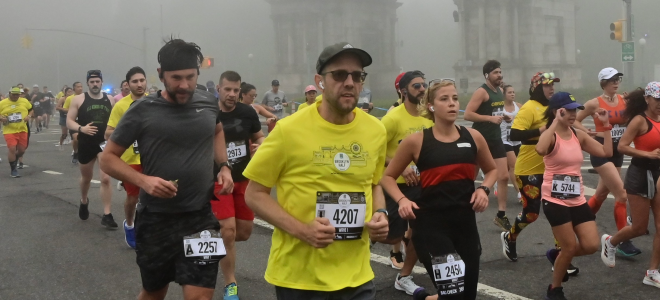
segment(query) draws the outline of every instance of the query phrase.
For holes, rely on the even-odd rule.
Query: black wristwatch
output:
[[[483,189],[488,197],[489,193],[490,195],[490,189],[488,187],[484,186],[480,186],[476,188],[479,189]]]
[[[79,126],[78,131],[78,133],[81,133],[81,130],[82,126]]]
[[[389,215],[387,210],[382,208],[377,210],[376,209],[376,213],[380,213],[378,212],[385,214],[387,218],[388,217],[389,219]]]
[[[227,167],[230,171],[233,170],[231,166],[228,162],[223,162],[219,164],[218,165],[221,170],[222,168],[223,167]]]

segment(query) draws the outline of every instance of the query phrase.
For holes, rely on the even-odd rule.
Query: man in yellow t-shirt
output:
[[[125,76],[131,93],[125,97],[116,102],[112,110],[109,118],[104,136],[106,140],[111,136],[123,116],[133,102],[140,99],[146,95],[147,84],[146,75],[143,69],[139,67],[132,67]],[[125,232],[125,240],[128,246],[134,249],[136,248],[134,223],[135,215],[135,210],[138,200],[140,189],[137,185],[126,181],[122,183],[127,195],[124,205],[125,219],[123,223],[123,227]],[[136,141],[122,154],[121,159],[133,169],[142,173],[142,169],[137,141]]]
[[[316,87],[314,85],[310,85],[305,88],[305,89],[304,93],[306,102],[302,103],[298,108],[297,111],[299,111],[304,108],[311,106],[315,103],[315,100],[317,93]]]
[[[378,184],[384,172],[386,144],[384,127],[377,119],[356,108],[359,94],[366,75],[364,68],[372,63],[369,54],[346,43],[340,43],[324,48],[317,63],[316,86],[320,87],[325,99],[281,121],[256,152],[243,174],[250,179],[245,198],[248,205],[258,215],[275,227],[265,279],[276,287],[277,299],[327,299],[341,296],[342,299],[375,299],[376,290],[373,282],[374,274],[370,265],[369,239],[376,241],[385,240],[388,231],[387,214],[381,189]],[[270,197],[272,186],[277,186],[277,201]]]
[[[62,111],[68,114],[69,107],[73,98],[74,97],[83,93],[83,86],[81,82],[75,82],[73,85],[74,94],[66,98],[62,107],[61,111]],[[72,163],[77,165],[78,161],[78,132],[73,130],[69,130],[71,137],[73,151],[72,156]]]
[[[14,178],[20,177],[17,170],[18,159],[24,154],[28,144],[28,129],[27,124],[32,116],[32,104],[26,99],[20,97],[21,91],[19,87],[12,87],[9,98],[0,101],[0,121],[3,125],[3,133],[8,149],[8,159],[11,169],[10,175]]]
[[[386,166],[394,156],[401,141],[408,136],[412,134],[433,126],[433,122],[427,118],[421,117],[417,107],[426,91],[427,86],[423,73],[419,71],[405,72],[400,79],[400,89],[403,100],[402,104],[389,111],[381,120],[387,131],[387,141]],[[409,238],[403,238],[409,228],[408,221],[399,216],[397,199],[393,199],[385,193],[386,206],[389,213],[389,230],[388,239],[383,243],[394,245],[390,254],[391,266],[402,271],[395,277],[395,289],[404,291],[411,296],[418,287],[412,280],[412,270],[418,259],[413,244],[408,242]],[[407,198],[414,201],[421,196],[421,190],[419,172],[416,165],[412,163],[397,180],[399,188]],[[403,239],[406,246],[406,257],[404,262],[400,249],[400,244]]]

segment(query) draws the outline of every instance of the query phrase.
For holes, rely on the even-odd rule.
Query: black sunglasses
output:
[[[367,77],[368,73],[360,71],[350,72],[343,70],[336,70],[334,71],[329,71],[321,74],[319,74],[324,76],[329,73],[329,74],[332,74],[333,81],[334,80],[338,82],[345,82],[349,75],[351,75],[353,81],[357,83],[363,83],[366,79],[366,75]]]
[[[412,87],[417,90],[418,90],[422,87],[426,89],[427,87],[428,89],[428,84],[424,83],[414,83],[416,84],[412,84]]]

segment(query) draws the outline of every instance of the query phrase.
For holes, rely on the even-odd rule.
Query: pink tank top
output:
[[[583,155],[580,143],[572,129],[570,140],[563,140],[559,135],[555,134],[556,139],[554,148],[550,153],[543,157],[545,168],[542,187],[542,193],[543,199],[560,205],[571,207],[583,205],[586,201],[584,194],[581,172],[581,168],[583,161]]]

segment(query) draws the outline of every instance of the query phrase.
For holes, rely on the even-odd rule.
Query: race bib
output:
[[[558,175],[553,175],[551,197],[557,198],[562,200],[575,198],[581,196],[581,189],[580,176]]]
[[[202,259],[208,261],[218,260],[227,254],[220,233],[215,230],[204,230],[200,232],[189,236],[184,236],[183,243],[185,257]]]
[[[139,154],[138,143],[139,142],[135,141],[132,146],[133,146],[133,150],[134,154]]]
[[[335,240],[352,240],[361,239],[365,221],[366,209],[366,198],[364,193],[360,192],[317,192],[316,216],[329,219],[330,223],[335,229]]]
[[[107,144],[107,141],[102,142],[104,143],[99,144],[100,147],[103,152]]]
[[[436,257],[432,257],[432,262],[433,276],[438,290],[438,294],[442,296],[463,294],[465,286],[464,280],[465,274],[465,264],[457,253]]]
[[[617,124],[618,125],[613,125],[612,129],[611,130],[611,135],[614,140],[619,140],[622,136],[624,133],[626,129],[626,126],[621,126]]]
[[[276,104],[274,107],[274,108],[276,111],[280,111],[284,109],[283,108],[282,104]]]
[[[245,141],[235,141],[227,144],[226,149],[227,147],[227,155],[229,160],[236,160],[247,156],[248,153]]]
[[[41,101],[35,101],[33,105],[33,106],[38,107],[39,107],[41,103],[39,102]]]
[[[507,123],[506,130],[505,128],[506,134],[506,139],[507,141],[511,141],[510,136],[512,123]]]
[[[493,109],[492,113],[492,117],[493,116],[503,117],[504,115],[504,110],[501,108],[495,108],[497,109]]]
[[[22,121],[23,120],[22,115],[21,113],[13,113],[8,115],[8,122],[11,123],[18,123]]]

